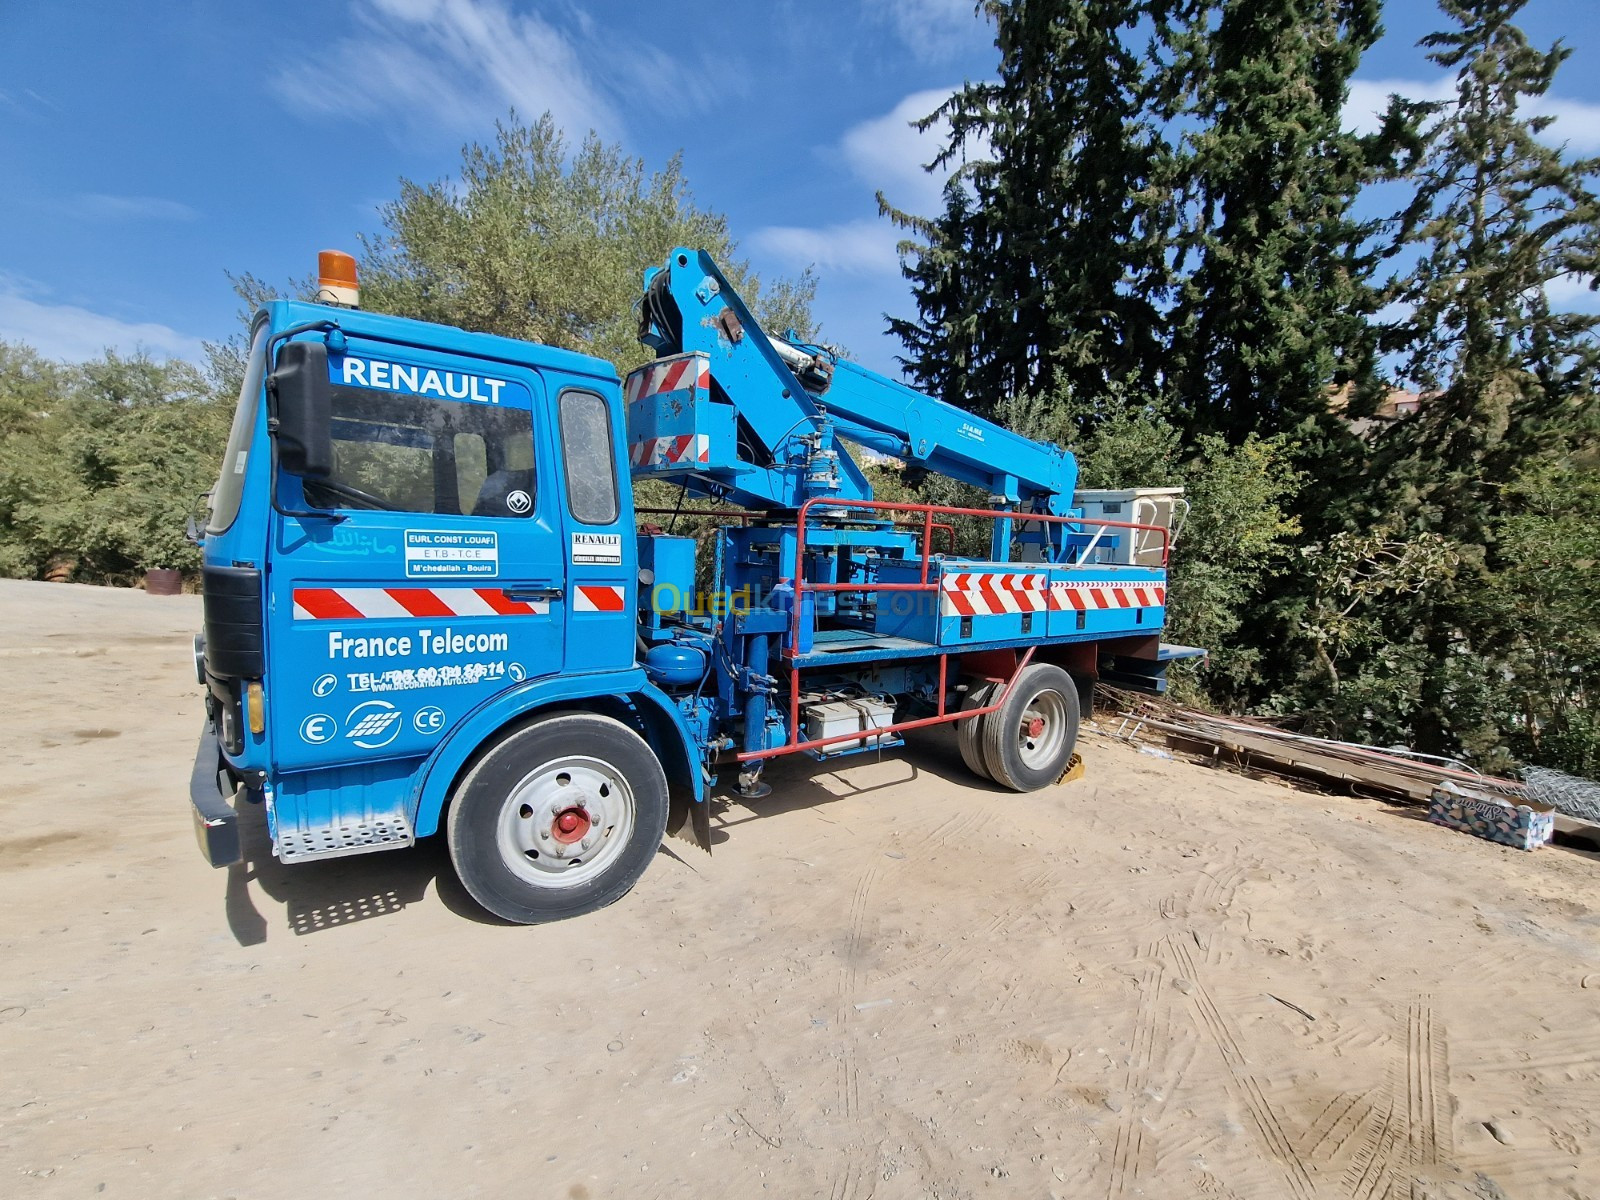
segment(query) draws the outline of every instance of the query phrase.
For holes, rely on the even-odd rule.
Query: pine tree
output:
[[[982,6],[995,22],[1000,61],[997,81],[966,84],[920,125],[949,121],[950,141],[933,166],[946,169],[970,154],[946,192],[945,212],[928,220],[881,205],[885,213],[920,240],[902,244],[904,269],[917,303],[918,318],[890,322],[909,350],[903,361],[917,384],[952,402],[987,414],[1000,400],[1025,392],[1049,394],[1063,383],[1090,404],[1121,388],[1151,394],[1160,377],[1163,196],[1156,184],[1167,143],[1150,116],[1149,63],[1134,44],[1136,27],[1151,11],[1152,0],[988,0]]]
[[[1479,546],[1486,542],[1499,482],[1511,477],[1527,454],[1559,445],[1592,399],[1599,356],[1592,336],[1600,318],[1553,310],[1546,288],[1569,275],[1592,278],[1600,262],[1594,239],[1600,208],[1593,190],[1600,159],[1574,160],[1541,138],[1552,119],[1527,113],[1527,102],[1543,95],[1570,51],[1558,45],[1546,52],[1532,47],[1512,21],[1526,0],[1440,0],[1443,11],[1461,27],[1424,38],[1433,62],[1457,72],[1454,100],[1415,106],[1427,126],[1415,197],[1400,218],[1397,241],[1420,251],[1415,267],[1396,285],[1395,298],[1410,314],[1389,331],[1391,343],[1405,352],[1405,373],[1431,395],[1419,420],[1399,427],[1386,468],[1400,468],[1416,489],[1415,516],[1418,523]]]
[[[1379,36],[1380,0],[1204,0],[1184,5],[1162,32],[1172,51],[1172,85],[1166,116],[1197,127],[1185,140],[1178,182],[1184,190],[1184,226],[1178,241],[1179,295],[1173,318],[1171,391],[1176,413],[1192,433],[1220,433],[1231,439],[1293,431],[1329,418],[1329,386],[1349,384],[1368,392],[1374,379],[1375,345],[1368,318],[1382,303],[1371,282],[1379,258],[1372,239],[1379,227],[1352,215],[1358,192],[1387,166],[1400,126],[1391,121],[1380,134],[1362,138],[1345,131],[1340,114],[1361,55]]]
[[[1572,479],[1574,493],[1593,494],[1598,317],[1556,311],[1546,288],[1570,276],[1593,278],[1600,265],[1594,241],[1600,210],[1593,188],[1600,161],[1572,158],[1545,140],[1551,119],[1529,114],[1530,102],[1543,95],[1568,51],[1559,45],[1540,52],[1512,22],[1524,0],[1440,0],[1457,28],[1424,38],[1433,62],[1456,72],[1456,96],[1449,101],[1415,106],[1425,128],[1415,196],[1398,221],[1398,243],[1418,256],[1394,292],[1410,314],[1388,332],[1411,380],[1428,391],[1422,414],[1391,429],[1375,457],[1369,489],[1369,519],[1417,534],[1437,533],[1452,539],[1463,563],[1452,586],[1431,591],[1388,614],[1391,641],[1420,650],[1410,729],[1390,730],[1432,751],[1465,748],[1486,757],[1503,752],[1508,729],[1535,745],[1540,724],[1558,713],[1568,722],[1573,679],[1560,677],[1594,656],[1573,642],[1555,649],[1550,626],[1521,611],[1539,572],[1530,550],[1528,496],[1544,495],[1549,478]],[[1528,689],[1534,674],[1517,664],[1558,662],[1565,652],[1572,656],[1550,679],[1542,700]]]

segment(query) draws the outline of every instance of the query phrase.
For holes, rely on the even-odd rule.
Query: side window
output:
[[[220,476],[212,495],[208,532],[221,533],[230,528],[240,509],[245,472],[250,452],[265,369],[265,345],[268,335],[267,325],[263,321],[255,330],[246,369],[227,444]]]
[[[529,517],[533,511],[534,471],[531,413],[525,408],[464,403],[379,390],[335,385],[331,396],[334,470],[328,479],[305,481],[306,498],[318,506],[486,517]]]
[[[581,391],[565,391],[560,397],[560,419],[569,508],[574,518],[584,524],[604,525],[616,522],[619,509],[618,494],[609,406],[598,394]]]

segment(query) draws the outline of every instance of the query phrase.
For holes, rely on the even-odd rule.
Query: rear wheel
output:
[[[982,746],[982,730],[986,717],[977,717],[964,720],[957,724],[957,739],[962,759],[969,770],[984,780],[993,780],[984,761]],[[985,707],[992,702],[996,685],[984,681],[969,690],[961,706],[963,712]]]
[[[562,713],[538,720],[494,745],[464,780],[450,811],[447,834],[452,861],[467,891],[487,910],[514,923],[534,923],[581,915],[611,904],[629,891],[654,857],[667,822],[669,789],[659,761],[639,735],[616,720],[589,713]]]
[[[983,759],[993,780],[1016,791],[1031,791],[1053,784],[1065,770],[1075,747],[1080,717],[1077,687],[1069,675],[1057,666],[1035,663],[1024,670],[1013,682],[1001,709],[981,719]]]

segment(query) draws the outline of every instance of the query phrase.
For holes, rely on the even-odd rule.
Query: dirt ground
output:
[[[943,1197],[1600,1197],[1600,919],[1596,857],[1557,847],[1526,854],[1437,828],[1381,803],[1315,794],[1139,753],[1095,732],[1085,736],[1086,779],[1022,798],[976,786],[943,735],[902,756],[780,766],[769,801],[717,806],[712,857],[674,840],[627,899],[587,919],[529,929],[491,923],[462,892],[440,846],[284,868],[271,858],[258,813],[247,821],[248,867],[213,872],[195,849],[185,792],[200,712],[187,643],[200,618],[196,598],[5,581],[0,596],[0,1196],[170,1197]]]

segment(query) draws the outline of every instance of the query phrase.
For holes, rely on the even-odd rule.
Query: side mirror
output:
[[[304,478],[326,478],[333,468],[333,451],[331,435],[331,388],[326,345],[319,341],[291,341],[282,346],[277,355],[275,368],[268,380],[280,464],[285,471]]]

